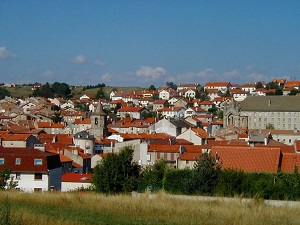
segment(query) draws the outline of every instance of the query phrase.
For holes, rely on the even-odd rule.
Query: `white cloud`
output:
[[[95,59],[94,64],[100,66],[105,66],[106,64],[106,63],[99,60],[96,60]]]
[[[54,72],[50,70],[48,70],[46,71],[41,74],[42,76],[43,77],[48,78],[52,78],[54,76]]]
[[[136,71],[136,75],[140,77],[142,77],[154,80],[166,75],[166,70],[164,68],[160,67],[152,68],[154,67],[145,66],[141,66],[139,70]]]
[[[253,73],[247,76],[249,79],[247,79],[251,82],[264,81],[268,81],[270,78],[267,76],[263,74],[257,73]]]
[[[81,54],[78,55],[74,58],[73,62],[77,64],[82,64],[86,62],[86,56],[85,56]]]
[[[241,73],[236,69],[235,70],[227,72],[224,72],[223,77],[228,80],[231,79],[229,80],[233,79],[231,80],[241,77]]]
[[[0,58],[13,58],[17,56],[16,54],[10,52],[4,47],[0,47]]]
[[[106,73],[101,76],[101,81],[103,82],[107,82],[111,81],[112,77],[112,74],[108,73]]]
[[[254,68],[254,66],[253,65],[249,65],[244,68],[247,70],[253,70]]]
[[[214,77],[217,75],[215,71],[213,69],[209,68],[206,69],[195,73],[196,77],[208,80],[213,80],[213,76]]]

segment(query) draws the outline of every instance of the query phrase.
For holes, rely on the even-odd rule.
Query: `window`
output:
[[[3,165],[5,163],[5,159],[4,158],[0,158],[0,165]]]
[[[42,173],[35,173],[34,178],[36,180],[42,180]]]
[[[21,158],[16,158],[15,164],[18,165],[22,164],[21,163]]]
[[[42,165],[42,159],[34,159],[34,165]]]
[[[41,192],[42,190],[42,188],[34,188],[34,192]]]

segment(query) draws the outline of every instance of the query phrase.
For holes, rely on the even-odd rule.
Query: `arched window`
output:
[[[95,118],[94,123],[96,126],[98,123],[98,118]]]

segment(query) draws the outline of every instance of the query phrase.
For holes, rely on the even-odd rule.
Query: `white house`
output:
[[[61,190],[63,192],[80,190],[81,189],[87,189],[91,188],[91,174],[72,173],[66,173],[62,175],[62,179]]]
[[[17,189],[27,192],[61,190],[62,169],[59,154],[47,153],[37,149],[31,148],[8,148],[0,147],[0,170],[6,168],[12,171],[11,174],[11,179],[17,182]]]
[[[157,112],[161,114],[163,117],[168,118],[183,118],[184,116],[185,109],[182,107],[163,107],[165,108],[158,109]]]
[[[159,93],[159,99],[168,100],[170,99],[170,93],[166,90],[161,90]]]

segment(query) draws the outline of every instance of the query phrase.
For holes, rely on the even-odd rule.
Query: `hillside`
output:
[[[10,93],[12,97],[19,98],[26,98],[32,95],[33,92],[32,87],[33,86],[19,86],[15,87],[6,87],[6,91],[7,89]],[[72,92],[73,97],[78,98],[83,95],[86,94],[93,95],[94,97],[99,89],[99,88],[84,89],[84,87],[83,86],[79,86],[75,87],[76,86],[70,86],[70,88]],[[108,86],[103,89],[106,95],[109,96],[110,92],[114,89],[118,90],[119,91],[139,91],[144,90],[147,88],[137,87],[116,87]]]

